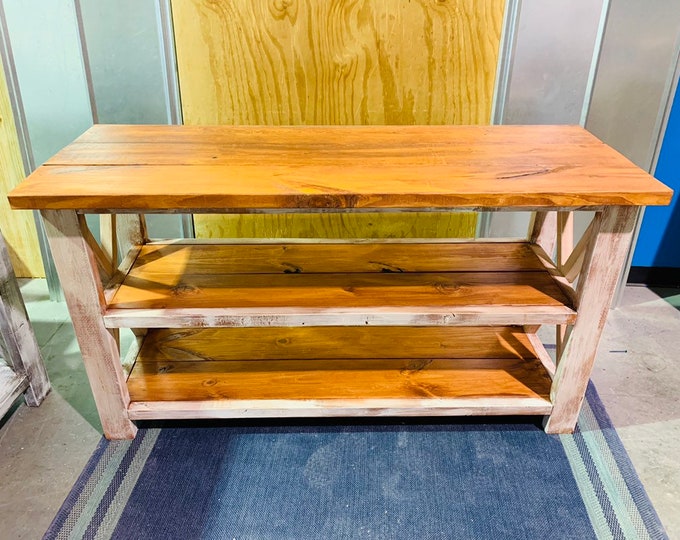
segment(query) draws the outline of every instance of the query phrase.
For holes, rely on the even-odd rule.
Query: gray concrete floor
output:
[[[73,332],[64,304],[49,302],[44,280],[23,281],[21,288],[54,388],[40,408],[30,408],[21,403],[0,424],[0,539],[34,539],[41,538],[101,437],[101,430]],[[680,463],[676,453],[680,443],[680,372],[676,365],[680,357],[680,290],[661,290],[654,292],[645,288],[627,287],[621,305],[610,313],[593,376],[597,388],[646,489],[671,538],[680,540]]]

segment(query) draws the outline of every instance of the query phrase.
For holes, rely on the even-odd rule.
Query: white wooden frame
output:
[[[113,439],[134,437],[136,429],[131,419],[172,418],[175,413],[180,414],[177,403],[138,403],[131,407],[126,382],[126,369],[122,364],[115,331],[118,327],[239,326],[259,326],[258,317],[267,318],[266,324],[299,325],[309,313],[280,313],[280,319],[272,323],[272,314],[239,312],[230,313],[227,309],[207,310],[169,310],[164,313],[137,314],[128,320],[124,314],[107,309],[106,304],[124,278],[141,246],[146,240],[143,221],[136,215],[121,215],[110,219],[108,249],[102,249],[92,244],[83,218],[75,210],[43,210],[46,228],[106,436]],[[533,335],[541,324],[557,324],[561,339],[556,365],[539,349],[540,359],[553,379],[551,394],[552,409],[546,420],[546,432],[551,433],[567,433],[573,431],[583,399],[608,311],[631,238],[637,207],[629,206],[599,207],[584,240],[573,247],[569,214],[557,214],[573,209],[554,209],[538,211],[528,237],[545,267],[576,307],[576,313],[530,315],[509,307],[506,314],[478,312],[465,317],[465,308],[461,309],[461,317],[443,313],[380,312],[370,324],[417,324],[416,319],[426,317],[429,324],[455,324],[472,325],[513,324],[522,325]],[[182,404],[182,417],[229,417],[259,414],[228,408],[218,411],[220,404],[199,402]],[[498,412],[491,402],[477,404],[474,410],[446,408],[446,414]],[[119,267],[115,264],[116,238],[132,248]],[[291,416],[300,413],[324,415],[324,411],[301,404],[280,416]],[[326,322],[323,314],[315,314],[314,325],[338,324],[338,314],[329,314]],[[367,324],[362,315],[356,321],[347,318],[344,324]],[[543,414],[543,408],[523,410],[524,414]],[[107,286],[102,285],[102,270],[106,275]],[[395,414],[406,409],[398,408],[391,412]],[[557,255],[553,261],[553,253],[557,246]],[[138,336],[143,335],[143,330],[136,330]],[[337,414],[329,409],[325,414]],[[429,414],[425,406],[422,414]]]
[[[0,365],[0,418],[8,411],[16,399],[23,393],[28,406],[38,406],[50,390],[50,384],[40,351],[21,296],[4,238],[0,232],[0,346],[2,346],[3,356],[7,365]]]

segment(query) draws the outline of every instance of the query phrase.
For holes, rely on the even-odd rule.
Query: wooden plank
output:
[[[37,236],[34,215],[30,212],[11,212],[6,195],[25,178],[25,173],[22,161],[20,147],[1,58],[0,59],[0,228],[5,236],[10,252],[11,262],[18,277],[45,277]]]
[[[327,309],[309,308],[242,308],[108,309],[104,317],[105,325],[110,328],[159,328],[273,326],[303,326],[312,324],[316,326],[453,326],[506,325],[533,325],[573,323],[576,319],[576,311],[566,306],[468,306],[463,305],[455,307],[420,306],[391,308],[382,306],[346,309],[337,308]]]
[[[544,398],[502,397],[492,398],[414,399],[406,399],[308,400],[301,401],[283,400],[232,400],[131,402],[128,414],[132,420],[201,419],[335,417],[390,417],[441,416],[448,417],[482,415],[549,415],[553,406]]]
[[[337,243],[295,244],[276,243],[259,245],[171,244],[144,245],[129,275],[134,277],[147,278],[155,274],[210,275],[241,273],[318,273],[394,272],[493,271],[541,271],[545,267],[527,243],[432,243],[410,244],[403,243],[341,244]]]
[[[29,384],[28,377],[24,374],[18,374],[13,371],[11,367],[0,362],[0,421],[11,407],[17,398],[28,388]]]
[[[544,252],[548,255],[551,261],[555,247],[557,230],[557,212],[553,211],[538,211],[533,214],[530,226],[529,235],[530,242],[541,247]]]
[[[235,143],[231,151],[236,157],[233,164],[209,165],[128,165],[102,166],[95,164],[50,165],[41,167],[9,195],[13,208],[134,209],[175,210],[194,209],[379,208],[532,207],[668,204],[672,191],[577,126],[435,126],[256,128],[268,134],[267,143],[248,144],[248,128],[215,126],[213,130],[231,135]],[[425,141],[436,137],[452,141],[450,147]],[[122,152],[113,142],[107,146],[114,157]],[[410,156],[410,161],[396,163],[392,160],[399,155]],[[353,150],[343,152],[349,140]],[[120,131],[141,129],[121,126]],[[173,146],[168,143],[165,150],[170,154]],[[366,143],[376,138],[380,143]]]
[[[546,425],[546,433],[570,433],[574,429],[595,359],[598,345],[617,284],[631,242],[637,211],[635,207],[613,207],[595,215],[593,233],[587,249],[584,265],[577,288],[579,314],[575,324],[568,337],[562,357],[558,363],[551,396],[555,408]]]
[[[38,344],[27,314],[2,233],[0,233],[0,339],[3,343],[2,349],[5,356],[5,360],[16,373],[18,378],[26,378],[28,382],[28,387],[25,394],[26,403],[31,406],[38,406],[50,390],[50,384]],[[11,397],[20,385],[17,380],[11,378],[4,382],[10,386],[8,395]]]
[[[113,275],[104,288],[104,296],[107,304],[115,294],[134,264],[142,248],[142,245],[136,245],[130,249]]]
[[[380,327],[368,328],[364,327],[306,327],[284,328],[279,327],[245,328],[162,329],[149,332],[144,341],[142,356],[159,362],[255,360],[306,359],[328,359],[461,358],[535,358],[534,347],[521,327]],[[397,342],[401,344],[398,348],[393,345]]]
[[[476,245],[488,243],[526,243],[526,239],[518,237],[496,237],[492,238],[464,238],[452,239],[437,238],[419,239],[413,238],[367,239],[363,238],[343,239],[309,238],[288,238],[276,239],[254,238],[181,238],[148,240],[147,245],[208,245],[212,246],[219,245],[238,245],[281,244],[349,244],[353,245],[370,244],[420,244],[424,243],[431,244],[449,244],[470,243]]]
[[[585,256],[585,248],[590,240],[590,235],[592,234],[593,222],[592,220],[591,222],[576,245],[566,261],[562,265],[561,269],[566,279],[572,283],[576,280],[581,270]]]
[[[109,303],[109,309],[243,308],[272,309],[301,308],[313,311],[341,309],[390,308],[409,308],[415,310],[424,307],[492,306],[563,307],[570,303],[547,272],[493,272],[479,273],[448,273],[364,273],[342,274],[248,274],[206,275],[160,274],[128,276]]]
[[[112,277],[112,270],[115,266],[102,247],[93,236],[88,226],[84,215],[80,214],[77,216],[80,226],[82,235],[95,259],[101,281],[106,282],[110,281]]]
[[[540,144],[553,146],[572,145],[591,146],[597,139],[585,129],[577,126],[520,126],[516,125],[490,126],[415,125],[335,126],[330,125],[294,126],[185,125],[95,124],[69,145],[45,162],[46,165],[69,165],[164,164],[153,160],[166,160],[165,164],[188,165],[185,153],[168,163],[166,157],[145,157],[142,163],[139,158],[125,157],[128,144],[148,144],[153,146],[170,145],[173,150],[188,145],[197,147],[226,148],[235,155],[216,159],[244,160],[244,164],[273,159],[265,149],[282,148],[287,152],[300,153],[302,147],[315,150],[310,157],[318,153],[344,155],[347,161],[359,151],[374,156],[386,152],[394,156],[400,154],[392,144],[398,140],[415,159],[429,159],[421,154],[423,149],[446,148],[446,152],[456,151],[461,156],[474,149],[464,145],[464,139],[477,134],[479,138],[474,143],[495,145],[502,154],[509,154],[507,145],[536,144],[537,135],[543,135]],[[114,154],[101,154],[93,159],[84,159],[80,149],[93,144],[104,145],[101,150],[114,150]],[[275,132],[285,137],[276,141],[271,135]],[[312,138],[311,133],[323,134],[326,138]],[[119,162],[110,161],[116,155]],[[454,133],[463,138],[450,137]]]
[[[100,214],[99,221],[101,245],[102,250],[106,257],[110,262],[110,266],[107,270],[107,275],[112,276],[118,266],[118,262],[119,250],[117,232],[117,218],[116,214]]]
[[[134,438],[136,427],[128,418],[127,409],[129,398],[117,345],[113,335],[103,324],[102,315],[105,306],[104,293],[91,247],[82,235],[80,220],[75,212],[46,210],[42,213],[51,250],[59,276],[80,348],[88,377],[106,437],[112,439]]]
[[[138,359],[128,379],[131,401],[192,401],[220,399],[247,400],[309,400],[434,399],[517,397],[540,398],[548,403],[551,381],[539,361],[486,359],[466,360],[423,359],[343,360],[291,360],[168,362],[155,362]]]

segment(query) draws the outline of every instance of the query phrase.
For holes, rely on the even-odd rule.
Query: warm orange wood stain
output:
[[[531,207],[668,204],[672,191],[581,128],[574,126],[502,126],[280,127],[96,126],[38,170],[9,195],[13,208],[164,210],[340,209],[356,208],[363,209],[477,207]]]

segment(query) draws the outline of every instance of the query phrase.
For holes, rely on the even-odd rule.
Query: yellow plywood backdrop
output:
[[[418,124],[489,124],[504,5],[502,0],[172,0],[172,6],[183,114],[185,124],[288,125]],[[403,215],[384,214],[365,217],[310,216],[195,216],[197,237],[268,236],[277,231],[284,235],[341,236],[345,226],[352,236],[396,236],[401,228],[407,236],[473,236],[475,218],[461,214],[454,218],[440,214],[413,214],[405,227]]]
[[[15,272],[18,277],[44,277],[44,269],[41,257],[33,215],[31,211],[14,211],[10,209],[6,194],[24,178],[24,172],[18,139],[8,93],[3,66],[0,59],[0,228],[6,240]]]

